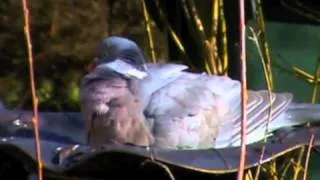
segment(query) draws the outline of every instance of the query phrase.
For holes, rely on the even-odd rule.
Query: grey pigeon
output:
[[[136,98],[140,100],[143,111],[146,118],[146,122],[155,140],[153,146],[161,148],[172,149],[188,149],[221,148],[239,146],[241,141],[240,131],[241,115],[241,97],[240,82],[224,76],[217,76],[187,72],[188,67],[184,65],[171,63],[165,64],[156,63],[158,64],[146,63],[144,56],[129,56],[125,55],[129,50],[123,51],[121,50],[132,46],[131,54],[140,54],[141,50],[133,41],[121,37],[114,36],[103,39],[102,44],[108,43],[108,47],[101,44],[97,60],[93,63],[102,71],[112,70],[129,78],[131,70],[123,70],[119,64],[126,63],[137,71],[142,70],[134,67],[144,65],[146,70],[147,76],[141,80],[138,78],[132,78],[139,81],[137,91]],[[286,92],[277,93],[273,92],[271,98],[266,90],[249,90],[247,106],[248,115],[247,124],[247,143],[250,144],[264,139],[267,123],[269,134],[280,128],[298,125],[311,121],[318,121],[320,116],[320,105],[300,104],[292,102],[293,94]],[[272,115],[268,124],[268,112],[271,105],[272,111]],[[107,56],[112,53],[112,57]]]
[[[138,87],[136,79],[129,79],[107,69],[97,68],[84,77],[81,83],[80,91],[81,111],[85,124],[85,131],[87,138],[87,142],[91,147],[98,148],[104,144],[131,144],[139,146],[150,146],[153,142],[153,138],[149,129],[146,124],[141,105],[135,94],[137,93],[135,87]]]

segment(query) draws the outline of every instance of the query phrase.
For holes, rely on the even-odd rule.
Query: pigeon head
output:
[[[95,67],[101,64],[109,63],[114,61],[116,60],[120,60],[131,65],[140,71],[146,71],[146,62],[142,52],[136,43],[126,38],[115,36],[111,36],[103,39],[101,43],[98,46],[97,53],[96,57],[94,61],[91,65],[91,67]]]

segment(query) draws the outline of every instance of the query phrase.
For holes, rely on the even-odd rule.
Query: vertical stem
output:
[[[318,59],[317,62],[316,66],[316,70],[313,83],[314,85],[312,95],[312,104],[315,104],[317,100],[318,88],[318,82],[320,81],[318,81],[320,74],[320,67],[319,69],[320,63],[320,59]]]
[[[241,115],[242,119],[241,124],[241,145],[240,160],[238,176],[238,180],[242,180],[244,176],[244,172],[246,159],[246,127],[247,111],[246,113],[247,105],[247,92],[246,71],[246,60],[245,31],[245,27],[246,29],[245,22],[245,13],[244,0],[239,0],[240,16],[240,57],[241,77],[241,90],[242,94],[241,95],[242,103],[241,110],[242,108]]]
[[[29,68],[31,88],[33,103],[33,116],[32,120],[34,128],[36,147],[36,153],[38,169],[38,179],[41,180],[43,179],[42,169],[41,150],[39,133],[38,126],[39,122],[38,111],[38,99],[36,95],[35,81],[34,78],[33,58],[32,49],[32,45],[30,33],[30,25],[29,14],[29,10],[27,6],[27,0],[22,0],[23,6],[24,20],[25,24],[24,27],[24,31],[27,43],[28,52]]]
[[[308,148],[306,156],[305,166],[304,169],[303,180],[307,180],[307,175],[309,164],[311,152],[312,146],[313,148],[314,140],[314,134],[312,134],[310,139]]]
[[[49,35],[52,37],[56,35],[59,29],[59,16],[60,6],[59,2],[54,1],[52,6],[53,6],[53,10],[51,23]]]
[[[310,103],[315,104],[317,100],[318,88],[318,81],[320,74],[320,67],[319,69],[320,64],[320,60],[318,58],[317,60],[316,67],[316,71],[314,77],[314,81],[313,83],[314,85],[313,89],[312,102]],[[309,144],[307,151],[304,170],[303,177],[303,179],[306,180],[307,178],[307,174],[310,158],[311,150],[313,146],[314,140],[314,134],[312,134],[310,139]],[[308,126],[310,126],[309,122],[307,125]],[[303,151],[304,149],[306,147],[303,147]]]
[[[221,24],[222,42],[222,52],[223,66],[222,71],[224,75],[227,75],[228,61],[228,52],[227,43],[226,22],[224,12],[224,5],[223,0],[221,0],[219,1],[220,17]]]
[[[212,74],[217,74],[217,65],[215,60],[214,51],[211,47],[211,45],[209,41],[207,40],[206,35],[204,31],[204,26],[199,15],[195,5],[195,2],[192,0],[182,0],[181,3],[182,1],[183,8],[185,12],[190,18],[194,23],[196,30],[196,32],[199,38],[199,41],[203,43],[204,45],[204,53],[206,53],[205,66],[207,73]]]
[[[257,8],[258,12],[257,17],[258,24],[260,27],[260,33],[261,31],[260,37],[262,44],[264,52],[264,58],[266,61],[267,66],[268,74],[270,78],[271,85],[271,89],[273,89],[273,80],[271,64],[271,60],[269,47],[266,36],[265,27],[263,12],[261,0],[257,0],[258,7]]]
[[[219,16],[219,2],[222,0],[214,0],[212,3],[212,31],[211,44],[215,44],[217,33],[218,28]]]
[[[152,62],[155,63],[156,63],[156,58],[154,45],[151,29],[150,25],[150,21],[149,14],[148,14],[145,2],[145,0],[140,0],[142,5],[144,17],[146,30],[147,31],[149,47],[151,52]]]
[[[156,6],[158,9],[159,13],[159,17],[162,22],[164,25],[166,30],[169,34],[173,41],[177,46],[177,47],[185,59],[187,61],[185,62],[190,68],[194,68],[194,67],[190,59],[187,54],[185,49],[180,39],[177,34],[173,29],[169,23],[166,19],[165,15],[161,8],[159,4],[159,1],[157,0],[156,2]]]
[[[270,106],[268,109],[268,119],[265,130],[265,134],[263,142],[266,143],[267,139],[267,134],[269,130],[269,123],[272,118],[272,96],[272,89],[270,80],[270,76],[269,76],[266,62],[263,55],[262,50],[259,43],[258,35],[255,33],[253,28],[251,27],[249,27],[250,32],[251,30],[252,36],[250,39],[253,40],[253,41],[257,48],[259,56],[261,60],[265,76],[267,84],[268,93]],[[256,179],[258,179],[260,173],[261,167],[261,162],[263,158],[265,151],[265,143],[261,151],[259,164],[256,171],[255,178]]]
[[[301,163],[303,159],[303,156],[305,151],[305,147],[304,147],[300,148],[300,149],[297,162],[294,165],[294,171],[293,180],[298,180],[300,176],[299,176],[302,169]]]
[[[214,72],[215,75],[220,74],[221,74],[222,70],[222,66],[219,62],[219,56],[217,50],[217,36],[218,32],[219,14],[219,1],[223,1],[221,0],[215,0],[213,1],[212,2],[212,36],[210,42],[210,46],[207,48],[211,49],[210,54],[211,52],[211,57],[213,64],[216,67],[212,68],[217,72]]]

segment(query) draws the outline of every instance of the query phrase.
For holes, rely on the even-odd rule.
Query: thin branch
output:
[[[311,150],[313,146],[314,142],[314,134],[312,134],[310,139],[308,148],[306,156],[306,160],[304,169],[305,171],[303,176],[303,180],[307,180],[307,174],[310,158]]]
[[[173,29],[169,23],[165,16],[165,14],[162,10],[159,3],[159,0],[156,1],[156,6],[158,10],[159,14],[159,17],[162,22],[163,23],[164,23],[165,28],[169,35],[175,43],[178,49],[181,53],[184,58],[186,62],[185,63],[192,69],[194,69],[195,68],[190,59],[180,39],[177,34]]]
[[[318,82],[320,82],[315,79],[319,79],[320,73],[320,59],[318,59],[316,65],[316,71],[314,76],[315,82],[314,80],[314,85],[312,95],[312,99],[311,103],[314,104],[315,104],[317,100],[318,90]]]
[[[273,72],[269,71],[268,70],[267,65],[261,49],[262,49],[259,43],[259,41],[257,33],[255,33],[253,28],[251,27],[249,27],[249,29],[252,35],[253,36],[248,39],[251,39],[254,43],[257,48],[259,56],[261,60],[265,76],[267,84],[270,107],[268,109],[268,117],[266,126],[265,130],[264,141],[263,139],[264,144],[262,148],[259,163],[255,176],[255,179],[257,180],[259,176],[261,168],[261,163],[265,153],[265,144],[267,141],[267,135],[266,135],[269,131],[269,123],[272,118],[272,88],[271,84],[272,84],[271,80],[271,76],[268,74]]]
[[[308,148],[306,156],[304,171],[303,175],[303,179],[306,180],[307,178],[307,174],[308,168],[310,157],[310,153],[313,146],[314,140],[314,134],[312,134],[310,139]],[[315,104],[317,100],[318,88],[318,81],[315,80],[314,83],[312,98],[311,103],[314,104]],[[319,59],[317,59],[315,75],[315,79],[318,79],[320,75],[320,63]],[[310,126],[310,123],[308,123],[307,126]]]
[[[24,21],[25,23],[24,27],[24,31],[27,43],[28,52],[29,68],[31,88],[33,103],[33,116],[32,120],[34,128],[36,147],[36,153],[38,168],[38,176],[39,180],[42,180],[43,178],[42,168],[43,166],[41,158],[41,150],[39,132],[38,126],[39,122],[38,111],[38,99],[36,95],[35,81],[34,78],[33,58],[32,49],[32,45],[30,33],[30,25],[29,14],[29,10],[27,6],[27,0],[22,0],[23,7]]]
[[[142,164],[143,167],[146,163],[149,163],[157,165],[162,168],[163,168],[170,178],[171,180],[175,180],[175,178],[168,166],[167,166],[164,164],[155,160],[153,158],[151,159],[146,159]]]
[[[226,75],[228,74],[227,70],[229,65],[228,64],[228,51],[227,44],[228,46],[227,37],[227,29],[225,16],[224,11],[224,4],[223,0],[220,0],[219,2],[220,20],[221,25],[220,28],[222,39],[222,58],[223,70],[222,72],[225,76]]]
[[[151,28],[151,20],[150,20],[148,12],[146,7],[145,0],[140,0],[141,2],[141,4],[144,16],[145,26],[148,37],[148,43],[151,54],[152,62],[155,63],[157,62],[157,57],[156,59],[154,44]]]
[[[183,10],[185,15],[187,19],[189,29],[193,32],[190,33],[194,36],[192,37],[195,38],[200,39],[197,41],[201,43],[196,45],[203,47],[202,52],[205,56],[204,63],[206,71],[209,74],[216,74],[216,69],[215,71],[216,66],[212,60],[213,60],[213,55],[210,50],[209,47],[206,35],[204,31],[204,26],[198,14],[198,12],[193,1],[181,0]]]
[[[282,164],[281,170],[282,169],[283,169],[281,173],[280,178],[282,180],[284,180],[287,172],[288,172],[289,169],[292,164],[293,158],[291,158],[287,160],[287,163],[282,163],[285,164],[284,168],[282,168],[283,166]]]
[[[299,1],[295,0],[295,4],[300,8],[303,9],[311,14],[316,14],[314,15],[320,16],[320,13],[316,10],[314,10],[310,7],[308,7]]]
[[[264,59],[266,63],[267,72],[269,76],[269,78],[271,89],[273,89],[273,79],[271,65],[271,60],[270,51],[266,35],[265,25],[263,12],[261,0],[257,0],[257,9],[258,11],[256,17],[257,15],[257,22],[259,26],[261,43],[262,45]]]
[[[245,43],[246,45],[245,32],[245,27],[246,29],[245,20],[244,0],[239,0],[240,14],[240,54],[241,74],[241,94],[242,104],[241,109],[242,107],[241,116],[242,117],[241,124],[241,145],[240,160],[238,176],[238,180],[242,180],[244,176],[244,172],[246,161],[246,133],[247,105],[247,99],[248,99],[247,95],[246,64],[246,48]]]
[[[293,162],[293,166],[294,170],[293,180],[295,180],[299,179],[299,176],[302,169],[303,171],[303,167],[301,165],[303,158],[304,153],[305,151],[305,147],[302,147],[299,152],[298,157],[298,158],[297,162]]]
[[[282,6],[293,12],[305,17],[306,18],[307,18],[314,21],[319,22],[320,22],[320,18],[312,14],[308,13],[302,11],[301,8],[298,8],[288,4],[288,3],[284,1],[286,0],[281,0],[280,2]]]
[[[279,63],[280,61],[274,61],[273,64],[274,66],[283,72],[284,72],[290,75],[293,75],[298,78],[311,84],[314,84],[314,81],[320,81],[319,77],[318,79],[313,75],[309,73],[302,68],[296,66],[292,64],[287,60],[279,54],[277,54],[278,58],[281,58],[281,61],[282,61],[286,64],[282,65]],[[292,67],[289,67],[290,66]]]

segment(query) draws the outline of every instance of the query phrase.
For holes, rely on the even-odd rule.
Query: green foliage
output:
[[[266,30],[268,33],[268,41],[270,45],[273,70],[275,91],[286,91],[294,93],[296,101],[311,102],[312,93],[314,85],[302,79],[297,77],[293,74],[286,71],[278,66],[276,65],[280,65],[290,71],[293,65],[294,65],[313,75],[316,71],[317,58],[319,57],[320,38],[319,27],[317,26],[297,24],[289,24],[272,22],[268,22],[266,25]],[[266,84],[262,68],[256,48],[251,40],[247,40],[248,56],[248,75],[250,88],[257,89],[266,88]],[[249,21],[249,25],[253,25],[253,23]]]
[[[17,102],[19,101],[21,97],[16,95],[19,94],[23,94],[23,89],[24,91],[23,84],[17,79],[19,79],[16,75],[10,74],[10,75],[0,78],[0,94],[5,94],[5,100],[11,102]]]
[[[54,87],[52,81],[51,81],[48,79],[42,79],[40,82],[40,88],[39,86],[38,91],[37,95],[38,93],[39,103],[41,104],[51,99],[52,97],[52,92],[54,91]]]
[[[317,59],[320,53],[316,50],[320,47],[319,40],[319,27],[315,26],[298,24],[291,24],[271,22],[266,22],[266,31],[268,32],[269,38],[267,39],[270,46],[271,56],[273,66],[274,84],[274,91],[279,92],[287,91],[293,93],[296,101],[311,103],[311,101],[314,84],[308,82],[302,78],[297,77],[292,71],[292,67],[295,66],[300,68],[313,75],[315,74],[316,70]],[[248,55],[247,66],[248,70],[247,72],[249,87],[251,89],[266,89],[267,87],[260,58],[258,54],[256,45],[251,40],[247,40],[247,51]],[[297,172],[298,166],[302,168],[297,179],[301,179],[304,172],[303,168],[305,161],[303,158],[302,162],[299,166],[298,162],[300,148],[277,159],[275,173],[279,179],[283,173],[282,179],[293,179],[295,172]],[[310,161],[310,168],[306,171],[309,179],[319,179],[318,171],[314,168],[319,166],[319,154],[313,150]],[[272,174],[270,169],[268,169],[263,173],[270,175]],[[263,166],[269,168],[271,163],[268,163]],[[253,26],[254,24],[251,20],[248,25]],[[305,159],[306,150],[305,150],[302,155]],[[284,170],[287,165],[287,171]],[[268,179],[272,179],[270,176]]]
[[[79,1],[48,0],[46,1],[38,0],[32,0],[30,5],[31,21],[31,29],[35,66],[36,82],[38,91],[40,110],[49,109],[54,111],[57,110],[68,109],[79,110],[79,93],[78,91],[81,77],[85,74],[87,65],[94,57],[97,45],[104,36],[113,35],[120,35],[134,39],[141,45],[143,49],[147,52],[147,42],[141,6],[139,1],[115,0],[117,1],[105,0]],[[3,0],[0,4],[0,57],[1,61],[0,72],[0,99],[3,99],[9,107],[14,107],[20,105],[25,108],[31,108],[31,93],[29,90],[29,74],[26,45],[23,29],[24,22],[23,18],[21,0]],[[166,58],[166,50],[164,34],[157,30],[154,23],[152,23],[152,28],[157,41],[155,45],[157,57],[162,58]],[[147,53],[146,57],[151,57]]]

